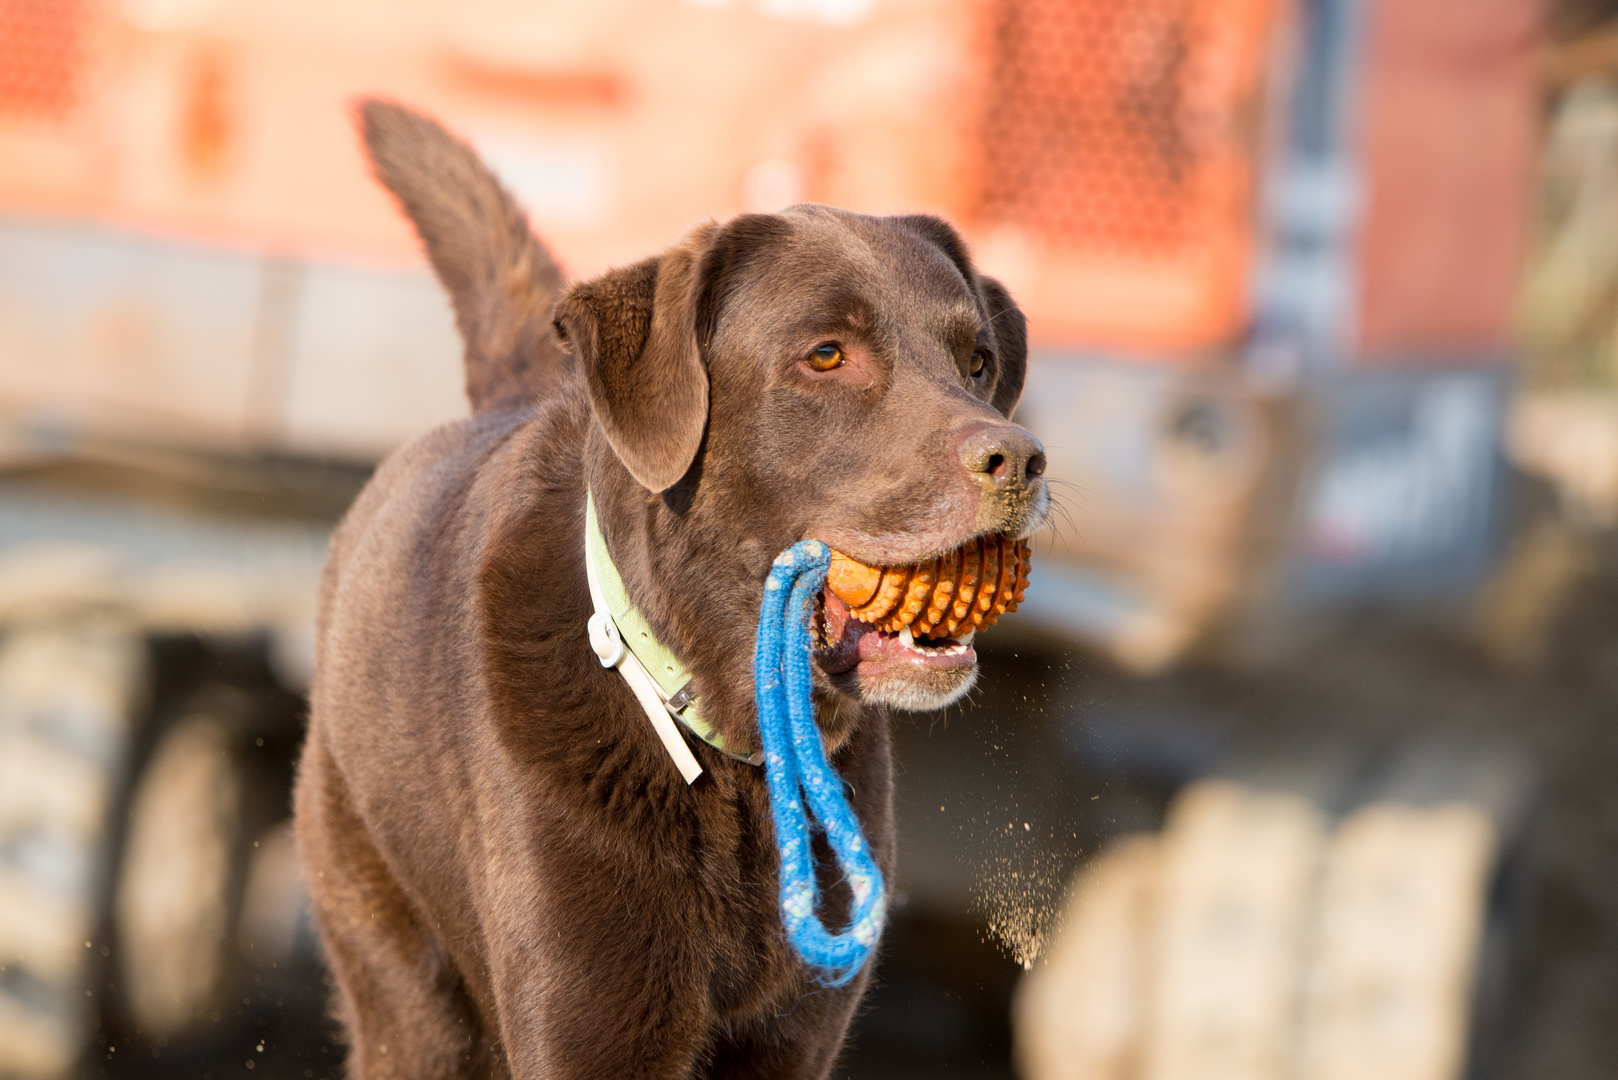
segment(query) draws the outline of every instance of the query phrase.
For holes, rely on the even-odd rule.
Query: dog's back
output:
[[[314,705],[317,723],[332,682],[360,682],[386,712],[388,695],[420,692],[419,681],[429,671],[450,686],[467,672],[442,670],[465,662],[448,643],[469,640],[477,571],[484,561],[493,520],[514,513],[509,495],[528,486],[501,482],[523,456],[507,444],[513,434],[526,429],[530,442],[551,432],[562,448],[551,460],[554,472],[565,473],[564,459],[576,459],[580,438],[577,393],[567,393],[577,374],[558,344],[549,317],[563,280],[551,257],[529,230],[525,216],[475,154],[436,124],[397,106],[371,100],[359,109],[363,135],[378,178],[396,195],[423,240],[427,255],[450,296],[465,345],[465,382],[473,417],[444,425],[395,452],[381,465],[334,535],[323,582],[317,637],[321,666]],[[533,425],[535,411],[548,405],[557,423]],[[415,665],[401,672],[375,669],[407,658]],[[351,629],[345,619],[369,620]]]
[[[425,693],[424,679],[459,687],[478,666],[452,643],[477,640],[474,599],[497,521],[523,512],[511,504],[515,492],[540,497],[549,484],[578,486],[576,463],[581,434],[577,372],[558,344],[550,316],[563,281],[554,261],[530,231],[525,216],[471,149],[436,124],[404,108],[371,100],[360,108],[361,129],[378,178],[393,192],[420,233],[428,257],[450,297],[465,345],[465,384],[473,415],[423,435],[384,461],[334,535],[323,581],[317,637],[320,665],[312,710],[317,727],[328,702],[358,698],[374,701],[383,714],[405,715],[409,709],[390,707],[390,697]],[[517,432],[532,441],[555,441],[549,483],[512,482],[511,473],[525,468],[523,451],[508,444]],[[539,409],[553,415],[548,423],[533,424]]]

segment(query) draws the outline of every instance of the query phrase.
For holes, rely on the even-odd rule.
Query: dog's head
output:
[[[1025,537],[1044,522],[1048,500],[1042,446],[1009,418],[1022,390],[1026,359],[1025,318],[998,282],[977,273],[958,234],[944,222],[928,216],[873,217],[807,204],[776,215],[744,215],[721,225],[702,225],[664,254],[573,287],[556,309],[556,328],[578,359],[605,443],[634,481],[701,536],[714,563],[748,560],[754,613],[769,558],[802,538],[816,538],[869,565],[901,566],[940,556],[981,535]],[[907,709],[939,708],[962,696],[974,682],[978,660],[970,643],[886,634],[849,619],[841,600],[826,592],[819,677],[842,695]]]

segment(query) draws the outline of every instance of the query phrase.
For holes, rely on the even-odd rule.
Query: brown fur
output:
[[[600,667],[588,645],[582,525],[586,485],[595,494],[612,557],[653,628],[691,669],[705,715],[731,739],[756,742],[749,666],[762,584],[774,554],[814,535],[868,562],[902,562],[940,552],[984,531],[1027,532],[1044,514],[1038,443],[1005,419],[1021,388],[1025,344],[1021,316],[999,285],[976,274],[954,230],[933,218],[870,218],[813,206],[699,227],[667,253],[572,288],[555,313],[577,360],[554,363],[548,303],[556,276],[509,199],[464,145],[404,110],[372,103],[363,112],[378,175],[401,195],[455,304],[468,345],[469,388],[478,413],[403,448],[384,463],[335,536],[323,583],[311,726],[295,796],[299,837],[357,1077],[825,1077],[870,971],[839,991],[816,987],[794,956],[779,925],[774,846],[762,771],[691,741],[707,775],[686,787],[619,674]],[[883,868],[893,868],[892,771],[885,703],[946,690],[912,674],[866,674],[817,672],[817,699],[832,757]],[[828,338],[845,344],[845,367],[813,373],[801,359]],[[827,877],[831,925],[846,911],[847,890]],[[973,348],[993,354],[981,378],[968,373]]]
[[[524,214],[471,150],[436,124],[408,110],[370,101],[360,108],[360,122],[375,174],[395,195],[418,228],[432,266],[449,293],[466,349],[466,390],[475,413],[531,402],[554,385],[565,356],[549,329],[548,312],[562,289],[562,277],[553,259],[531,232]]]

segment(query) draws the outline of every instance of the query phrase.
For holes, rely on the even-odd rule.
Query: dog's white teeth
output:
[[[956,639],[957,644],[963,647],[970,645],[975,637],[975,628],[962,635],[957,636]]]
[[[896,634],[897,639],[903,647],[926,656],[951,656],[962,655],[968,651],[972,637],[971,633],[960,639],[946,639],[930,642],[919,642],[915,637],[913,629],[909,626],[904,626]]]

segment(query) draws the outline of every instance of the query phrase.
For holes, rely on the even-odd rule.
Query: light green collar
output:
[[[691,676],[679,659],[656,637],[647,621],[631,600],[607,548],[598,520],[592,494],[587,492],[585,535],[586,557],[601,589],[607,610],[624,644],[640,662],[655,683],[670,713],[700,739],[729,756],[757,765],[762,763],[762,755],[744,746],[729,746],[721,732],[700,716],[698,700],[691,690]]]

